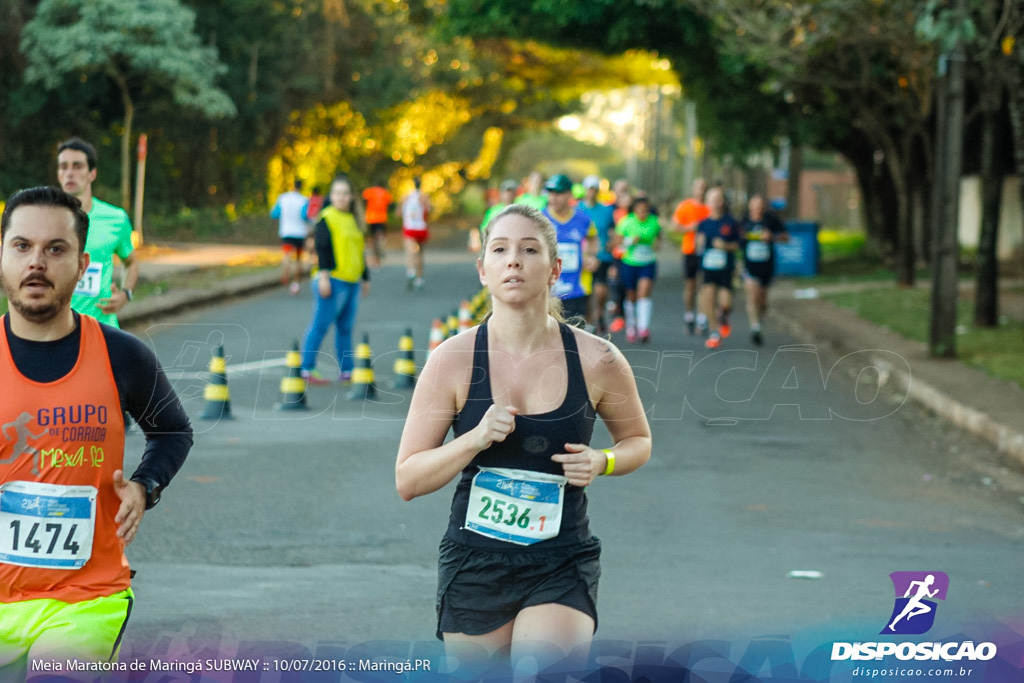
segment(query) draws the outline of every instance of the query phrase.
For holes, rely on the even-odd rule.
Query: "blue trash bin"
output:
[[[778,243],[774,245],[775,253],[776,274],[780,276],[790,276],[807,277],[817,275],[819,266],[819,249],[818,238],[819,224],[814,222],[798,221],[786,221],[785,225],[789,236],[789,241],[785,243]]]

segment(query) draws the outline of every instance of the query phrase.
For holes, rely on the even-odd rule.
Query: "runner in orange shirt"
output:
[[[372,242],[375,266],[379,266],[383,259],[389,207],[394,200],[392,195],[382,184],[366,188],[361,194],[365,202],[365,218]]]
[[[697,308],[697,278],[700,272],[700,256],[697,250],[697,226],[710,215],[710,208],[703,202],[708,188],[704,178],[696,178],[693,183],[690,197],[679,203],[672,218],[673,231],[683,233],[681,252],[683,256],[684,290],[683,294],[684,308],[684,321],[690,334],[694,334],[696,326],[706,330],[707,322],[703,314],[695,315]]]

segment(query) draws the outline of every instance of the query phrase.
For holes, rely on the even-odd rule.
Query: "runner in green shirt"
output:
[[[470,240],[470,248],[475,252],[479,252],[485,235],[486,228],[494,216],[506,207],[515,201],[518,184],[516,180],[506,180],[501,183],[499,201],[492,205],[486,210],[481,223],[477,231],[471,233]]]
[[[649,199],[642,195],[633,200],[629,214],[617,223],[615,230],[619,244],[625,250],[621,262],[620,276],[625,295],[624,308],[627,341],[649,343],[653,304],[651,294],[657,271],[656,254],[661,229],[657,215],[652,212]]]
[[[544,180],[544,176],[540,173],[534,170],[528,177],[526,183],[526,191],[515,199],[515,203],[527,205],[541,211],[545,209],[547,205],[547,197],[542,191]]]
[[[117,312],[130,300],[139,275],[139,263],[134,256],[131,238],[132,228],[128,215],[124,210],[93,197],[92,184],[97,176],[95,147],[80,138],[71,138],[58,146],[58,181],[64,191],[78,198],[89,217],[89,231],[84,250],[90,255],[90,265],[76,288],[71,304],[74,310],[94,317],[104,323],[118,327]],[[119,285],[113,282],[114,260],[115,253],[124,265],[124,271]]]

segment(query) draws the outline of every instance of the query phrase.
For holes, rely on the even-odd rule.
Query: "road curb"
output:
[[[907,354],[901,354],[907,361],[911,371],[896,367],[887,359],[869,349],[870,358],[875,365],[886,372],[885,384],[890,384],[909,398],[960,428],[986,439],[1001,452],[1024,464],[1024,432],[993,418],[988,414],[953,397],[948,392],[922,378],[920,373],[914,373],[913,365]],[[865,349],[865,331],[869,329],[876,348],[880,346],[898,348],[899,343],[912,344],[895,333],[873,325],[827,301],[814,300],[780,300],[770,314],[774,321],[805,342],[826,345],[843,354]]]
[[[890,369],[890,377],[899,389],[906,392],[909,397],[960,428],[967,430],[986,439],[995,445],[997,449],[1015,458],[1024,465],[1024,433],[996,421],[988,415],[953,398],[938,388],[919,378],[913,379],[910,373],[899,369]],[[872,355],[873,362],[881,366],[888,362],[883,359]]]
[[[227,298],[240,296],[270,288],[281,286],[279,271],[259,273],[227,279],[207,289],[183,289],[152,296],[137,302],[133,302],[118,313],[119,322],[123,326],[147,321],[162,316],[180,312],[189,308],[204,305]]]

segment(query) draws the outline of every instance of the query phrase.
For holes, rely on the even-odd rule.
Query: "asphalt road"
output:
[[[655,321],[650,345],[630,346],[615,338],[633,365],[653,427],[652,462],[632,476],[598,480],[590,489],[592,526],[604,545],[598,640],[686,643],[708,638],[747,639],[776,634],[814,646],[828,639],[875,640],[893,608],[892,571],[943,571],[951,578],[936,630],[970,633],[972,625],[1021,622],[1024,505],[992,491],[965,460],[997,458],[987,443],[954,430],[880,385],[879,373],[855,353],[840,360],[769,327],[763,348],[750,346],[743,313],[736,314],[734,336],[714,353],[682,333],[678,258],[666,252],[655,291]],[[313,311],[309,290],[295,297],[280,289],[194,311],[134,331],[155,348],[193,417],[197,440],[188,461],[129,549],[137,600],[123,648],[127,656],[243,650],[239,643],[254,641],[268,648],[322,650],[326,643],[418,642],[425,653],[433,646],[436,548],[446,523],[450,489],[406,504],[394,491],[393,465],[410,391],[388,389],[400,335],[410,326],[422,364],[431,319],[446,314],[480,287],[465,254],[428,255],[427,287],[408,293],[396,257],[374,276],[371,294],[361,304],[356,335],[369,334],[379,391],[375,401],[348,400],[346,386],[310,387],[307,412],[276,411],[284,355],[301,337]],[[207,364],[217,344],[227,355],[232,420],[201,421]],[[325,375],[336,373],[330,336],[323,346]],[[140,456],[143,437],[128,438],[128,461]],[[600,424],[594,442],[608,443]],[[796,569],[819,578],[792,578]]]

